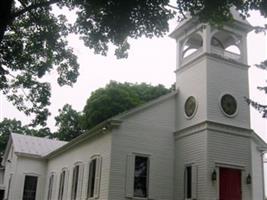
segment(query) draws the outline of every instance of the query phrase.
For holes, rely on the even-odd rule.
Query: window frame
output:
[[[97,155],[93,155],[90,159],[88,169],[87,189],[86,195],[86,199],[91,200],[91,199],[95,199],[99,198],[100,189],[100,185],[102,169],[102,158],[98,153]],[[94,177],[92,181],[91,177],[92,179],[91,172],[91,165],[94,161],[95,162],[94,167]],[[90,190],[91,183],[95,184],[94,185],[93,190]]]
[[[25,196],[24,198],[25,188],[25,184],[27,176],[28,177],[32,177],[36,178],[35,193],[35,195],[33,199],[36,200],[37,190],[38,189],[39,175],[37,174],[25,174],[24,176],[24,180],[22,194],[22,200],[24,200]]]
[[[184,179],[185,183],[185,199],[188,200],[192,199],[192,177],[193,179],[192,174],[192,165],[189,165],[185,167],[185,181]],[[190,175],[188,174],[190,171]],[[190,181],[189,179],[190,176]]]
[[[47,196],[47,200],[52,200],[53,190],[53,188],[55,180],[55,174],[53,171],[51,174],[50,172],[48,184]]]
[[[184,199],[187,200],[192,200],[197,198],[197,189],[198,185],[197,181],[198,177],[198,166],[195,164],[186,164],[184,170]],[[190,167],[190,180],[188,183],[188,170]],[[188,184],[190,184],[190,188],[188,188]],[[187,193],[190,192],[190,194]]]
[[[150,195],[149,193],[150,185],[149,178],[150,180],[150,159],[151,161],[150,155],[142,154],[138,154],[136,153],[132,155],[134,156],[133,163],[133,171],[134,169],[133,174],[133,198],[144,199],[148,199]],[[136,178],[140,178],[141,177],[136,177],[136,172],[135,174],[136,166],[136,159],[137,157],[144,158],[146,158],[146,163],[147,161],[146,166],[146,193],[144,197],[143,196],[139,196],[135,194],[135,190],[136,190],[135,186]]]
[[[66,168],[63,168],[61,171],[59,178],[59,182],[58,195],[58,200],[63,200],[65,189],[65,184],[67,180],[67,172],[68,172]]]
[[[74,163],[74,166],[72,170],[72,174],[71,189],[71,193],[70,200],[75,200],[80,198],[81,196],[82,189],[83,185],[82,185],[84,170],[84,163],[81,161],[76,161],[78,162]],[[74,173],[75,169],[79,169],[77,173],[77,177],[75,179],[75,185],[73,184],[74,178]]]
[[[78,191],[79,176],[80,170],[80,165],[78,164],[76,164],[73,169],[72,172],[72,177],[71,192],[71,200],[76,200]],[[75,180],[75,185],[74,183]]]

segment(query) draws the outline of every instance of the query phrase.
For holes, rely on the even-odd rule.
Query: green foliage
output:
[[[248,10],[259,10],[264,17],[267,17],[267,0],[212,0],[208,1],[200,0],[177,0],[175,5],[170,5],[168,0],[133,0],[129,1],[121,0],[46,0],[2,0],[0,3],[0,89],[17,108],[27,114],[36,116],[32,123],[33,126],[39,125],[44,125],[49,113],[47,108],[50,103],[51,89],[49,83],[42,81],[42,77],[54,69],[58,72],[58,81],[59,85],[71,85],[76,82],[78,74],[78,66],[77,59],[72,50],[69,46],[66,38],[69,34],[74,33],[79,34],[83,40],[85,45],[92,49],[99,54],[106,55],[108,50],[108,45],[112,43],[117,46],[114,54],[119,58],[123,58],[128,56],[127,50],[131,47],[127,40],[130,38],[136,39],[144,36],[149,38],[162,36],[168,32],[168,20],[174,17],[177,12],[180,20],[184,19],[186,11],[195,16],[199,16],[200,21],[209,22],[218,26],[233,19],[228,8],[235,6],[241,12],[244,17],[248,15]],[[64,15],[60,15],[56,16],[53,12],[52,6],[66,7],[70,10],[75,9],[77,18],[74,24],[68,24]],[[257,31],[266,30],[266,27],[257,27]]]
[[[50,130],[47,128],[42,128],[38,130],[29,128],[28,126],[23,126],[21,122],[15,119],[7,119],[5,118],[4,120],[0,122],[0,154],[3,154],[4,151],[10,135],[12,133],[16,133],[20,134],[36,136],[43,137],[50,137],[51,135]]]
[[[46,118],[49,114],[47,107],[50,103],[49,99],[51,95],[50,92],[50,84],[42,81],[40,79],[54,68],[55,66],[59,75],[58,80],[59,85],[71,85],[76,81],[78,74],[78,65],[76,56],[73,54],[72,49],[67,46],[67,41],[65,37],[68,33],[69,29],[66,23],[66,18],[62,16],[55,17],[50,7],[39,7],[28,12],[17,13],[35,2],[24,1],[25,5],[21,5],[13,9],[14,15],[17,15],[12,22],[6,27],[5,34],[0,43],[0,89],[15,106],[28,115],[35,113],[36,117],[32,124],[35,125],[45,125]]]
[[[80,122],[81,114],[73,109],[71,105],[67,104],[65,105],[64,105],[62,109],[59,110],[59,115],[55,117],[56,123],[56,127],[57,125],[58,129],[53,135],[54,138],[65,141],[69,141],[72,139],[73,139],[83,133],[83,132],[80,126]]]
[[[89,129],[93,127],[99,123],[111,117],[130,109],[140,105],[144,103],[154,99],[162,95],[169,93],[172,89],[166,89],[163,85],[153,86],[144,83],[140,84],[123,83],[119,83],[112,80],[105,88],[101,88],[93,92],[89,99],[88,99],[83,111],[82,119],[81,124],[84,129]]]

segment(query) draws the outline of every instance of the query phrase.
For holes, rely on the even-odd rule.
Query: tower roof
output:
[[[173,38],[177,38],[178,37],[185,32],[186,32],[192,28],[195,27],[200,24],[199,20],[195,17],[193,17],[189,14],[185,14],[187,18],[177,25],[177,27],[171,32],[169,36]],[[239,29],[240,29],[245,32],[250,32],[253,28],[247,20],[242,18],[239,12],[233,7],[230,10],[233,17],[234,21],[233,23],[226,23],[225,26],[229,26],[233,27],[234,26]]]

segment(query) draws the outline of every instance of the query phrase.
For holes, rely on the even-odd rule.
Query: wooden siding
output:
[[[184,184],[185,176],[185,166],[191,165],[197,168],[197,174],[196,183],[197,181],[196,195],[197,199],[208,199],[207,192],[207,170],[206,172],[207,166],[207,134],[205,130],[197,133],[192,132],[186,136],[176,139],[175,146],[175,200],[184,200],[184,190],[185,182]]]
[[[22,157],[19,156],[17,160],[16,169],[16,173],[13,181],[15,190],[13,190],[14,199],[22,199],[23,197],[23,193],[25,177],[27,175],[33,176],[37,176],[38,177],[36,193],[36,199],[41,200],[43,199],[43,190],[45,185],[46,177],[46,161],[44,160],[36,159],[32,158]]]
[[[253,141],[251,141],[251,153],[252,159],[251,157],[252,166],[251,170],[252,184],[252,191],[253,191],[252,195],[253,199],[257,200],[258,199],[264,199],[265,196],[264,191],[264,179],[263,166],[263,162],[262,158],[263,154],[257,148],[257,144]]]
[[[48,161],[47,180],[48,181],[49,174],[53,172],[56,176],[55,187],[57,188],[52,196],[58,197],[59,177],[61,172],[63,168],[68,170],[68,177],[66,182],[67,186],[67,193],[63,195],[65,200],[70,200],[73,171],[74,166],[78,163],[83,166],[82,175],[79,177],[82,177],[81,184],[80,182],[81,187],[78,186],[78,190],[80,192],[77,199],[82,200],[86,199],[89,170],[89,163],[92,156],[96,155],[100,155],[102,159],[102,165],[100,187],[100,195],[99,199],[106,200],[111,199],[108,197],[109,181],[111,150],[111,133],[106,133],[105,135],[97,136],[94,138],[90,138],[90,140],[86,140],[68,150],[63,153],[56,156],[52,158]],[[48,183],[46,185],[44,193],[45,198],[47,194]]]
[[[174,140],[173,136],[174,128],[175,99],[173,96],[172,98],[159,103],[134,114],[123,120],[123,122],[118,130],[112,133],[112,151],[111,170],[109,195],[111,200],[126,200],[126,186],[127,188],[126,180],[127,156],[135,153],[148,155],[150,160],[149,183],[149,199],[158,200],[169,200],[173,199],[173,183],[174,149]]]
[[[240,64],[235,64],[219,59],[208,57],[207,62],[207,116],[207,120],[213,121],[221,123],[226,124],[237,126],[245,128],[250,128],[250,116],[249,107],[243,97],[249,97],[248,78],[248,67]],[[233,118],[226,117],[222,112],[219,106],[219,101],[221,96],[226,93],[233,95],[236,99],[238,104],[238,111],[237,115]]]
[[[179,89],[179,93],[177,97],[176,106],[176,131],[199,123],[206,120],[207,116],[207,98],[206,100],[207,92],[207,88],[206,81],[207,77],[206,66],[206,61],[203,56],[194,63],[191,63],[180,69],[176,73],[177,79],[176,83],[176,87]],[[195,96],[197,103],[197,111],[194,117],[190,121],[185,117],[184,106],[186,99],[191,96]]]
[[[213,169],[217,169],[221,166],[232,168],[238,168],[242,170],[241,176],[242,176],[241,184],[242,186],[242,200],[248,200],[252,199],[251,196],[251,185],[246,185],[246,178],[249,172],[251,174],[251,165],[250,167],[251,159],[251,150],[250,145],[251,139],[248,137],[234,135],[230,133],[226,133],[208,130],[208,142],[207,146],[208,150],[208,173],[210,179]],[[217,196],[218,198],[218,190],[217,186],[218,182],[217,178],[217,185],[209,181],[207,187],[211,189],[207,193],[209,196],[208,200]]]

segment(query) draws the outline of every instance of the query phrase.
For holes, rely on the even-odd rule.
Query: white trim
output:
[[[245,165],[239,163],[235,163],[225,162],[215,161],[214,164],[215,162],[215,167],[218,168],[225,168],[238,169],[242,171],[245,171],[246,167]]]
[[[196,115],[198,107],[198,102],[196,97],[192,95],[187,98],[186,99],[184,103],[184,115],[187,120],[190,120],[191,119]],[[187,100],[191,97],[193,97],[195,101],[195,108],[191,116],[187,116],[185,108]]]
[[[21,191],[22,193],[21,194],[21,198],[23,198],[25,184],[26,176],[30,176],[35,177],[37,178],[36,189],[35,194],[35,198],[37,196],[38,188],[38,187],[40,180],[39,180],[41,175],[36,173],[30,173],[32,172],[26,173],[24,171],[23,175],[24,173],[23,182],[23,186]]]
[[[89,200],[99,199],[100,197],[100,190],[102,171],[102,158],[100,154],[98,153],[93,155],[90,158],[88,168],[88,175],[86,181],[87,182],[86,187],[86,199]],[[95,161],[95,167],[94,182],[93,196],[92,197],[88,197],[89,187],[90,169],[91,163],[94,159]]]

